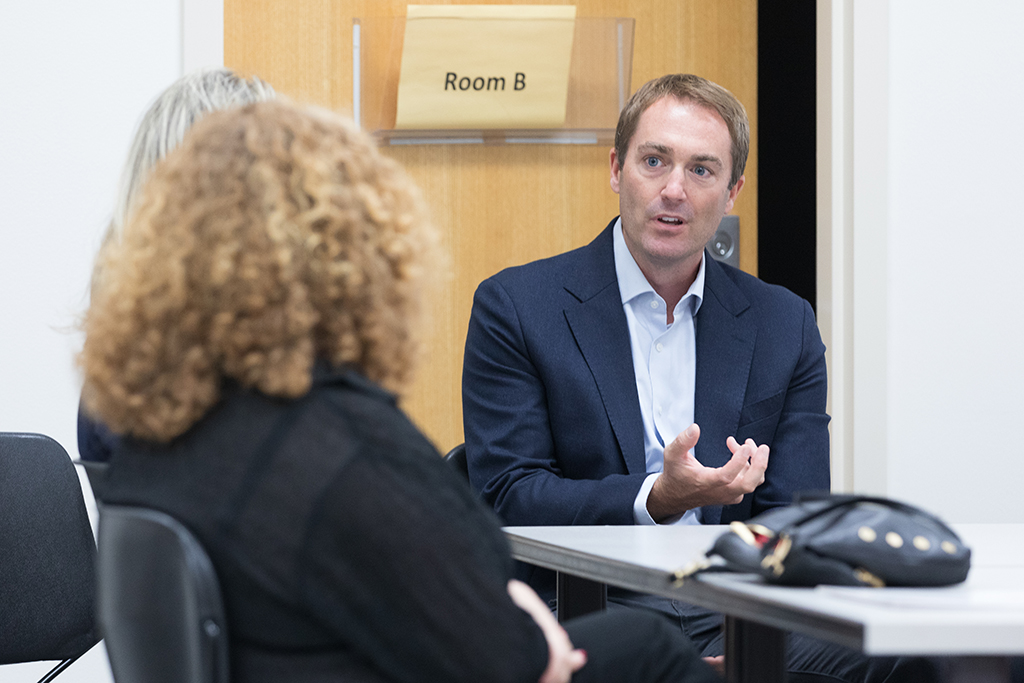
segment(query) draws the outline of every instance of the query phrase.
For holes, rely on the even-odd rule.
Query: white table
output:
[[[985,658],[1024,654],[1024,524],[961,524],[953,527],[972,550],[972,568],[967,581],[957,586],[926,589],[822,587],[800,588],[769,586],[743,575],[708,574],[675,586],[668,575],[699,557],[726,527],[702,526],[684,527],[506,527],[514,558],[589,581],[669,597],[713,609],[726,615],[727,667],[730,680],[781,680],[781,653],[784,631],[798,631],[851,647],[870,655],[968,656],[967,665],[977,665],[969,680],[984,680],[984,669],[1000,668],[1002,661]],[[559,597],[572,605],[573,595],[566,593]]]

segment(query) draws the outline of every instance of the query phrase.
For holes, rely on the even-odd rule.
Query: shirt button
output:
[[[662,352],[663,348],[663,347],[662,343],[657,343],[656,345],[656,349],[658,353]]]
[[[653,309],[657,309],[658,307],[658,303],[656,300],[652,300],[650,303],[650,307]]]

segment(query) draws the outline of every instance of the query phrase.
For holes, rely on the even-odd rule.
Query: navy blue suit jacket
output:
[[[629,334],[614,267],[612,222],[590,245],[558,256],[503,271],[480,284],[475,296],[466,345],[463,380],[464,421],[467,455],[472,485],[509,525],[634,524],[632,504],[646,475],[642,421],[631,355]],[[829,489],[829,446],[824,349],[809,303],[783,288],[771,285],[706,257],[705,293],[695,321],[696,345],[695,419],[702,431],[694,454],[705,465],[718,468],[731,457],[725,439],[731,435],[771,446],[765,482],[737,505],[704,507],[703,523],[729,523],[790,502],[795,491]]]

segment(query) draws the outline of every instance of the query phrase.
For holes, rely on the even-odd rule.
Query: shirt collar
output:
[[[616,221],[613,231],[613,247],[615,268],[622,303],[625,304],[643,294],[650,293],[655,294],[654,290],[635,261],[625,242],[620,218]],[[705,279],[705,262],[706,254],[702,253],[700,264],[694,281],[680,301],[685,302],[688,298],[693,297],[693,315],[697,313],[702,303]]]
[[[319,359],[315,362],[311,373],[313,387],[319,387],[343,385],[347,387],[393,404],[397,402],[396,396],[365,377],[354,364],[348,364],[338,367],[333,366],[325,360]]]

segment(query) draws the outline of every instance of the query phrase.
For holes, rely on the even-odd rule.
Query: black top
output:
[[[185,434],[166,445],[125,439],[114,454],[105,503],[144,505],[167,512],[192,529],[209,553],[222,583],[232,647],[234,681],[292,680],[425,681],[536,681],[546,666],[548,651],[544,637],[531,618],[511,602],[505,587],[513,572],[508,548],[495,516],[482,505],[396,405],[394,398],[355,373],[320,371],[309,394],[292,402],[230,387],[221,402]]]
[[[99,462],[107,462],[119,443],[119,437],[113,433],[103,424],[91,418],[86,414],[80,400],[77,422],[78,447],[80,459],[84,461]]]

